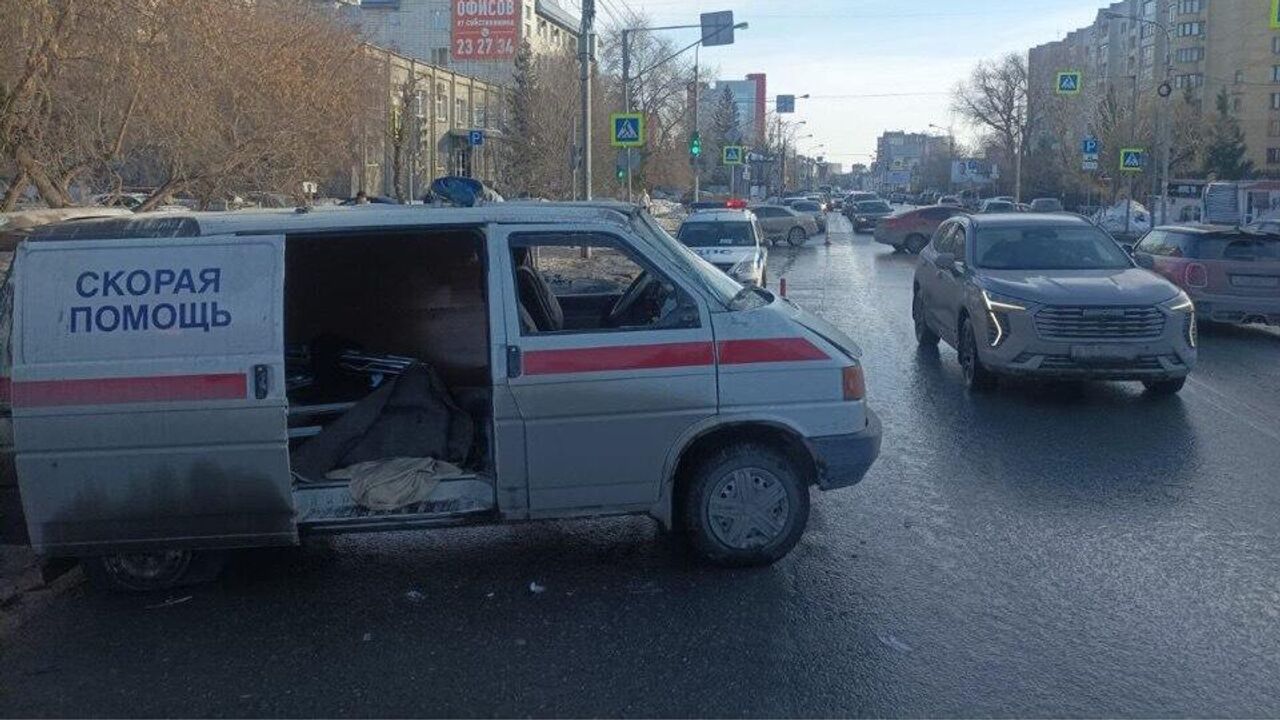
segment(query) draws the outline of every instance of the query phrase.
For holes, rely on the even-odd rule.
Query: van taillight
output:
[[[862,400],[866,395],[865,380],[861,365],[852,365],[842,368],[842,380],[843,400],[850,401]]]
[[[1202,288],[1208,286],[1208,278],[1207,269],[1203,264],[1197,263],[1188,263],[1184,269],[1184,282],[1187,287]]]

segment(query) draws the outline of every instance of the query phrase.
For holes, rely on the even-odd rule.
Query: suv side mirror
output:
[[[956,266],[956,256],[952,253],[939,253],[934,258],[933,263],[937,269],[948,271],[953,271]]]

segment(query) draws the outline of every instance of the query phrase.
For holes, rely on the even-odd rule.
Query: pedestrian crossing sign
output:
[[[1120,152],[1120,170],[1124,172],[1141,172],[1145,165],[1145,148],[1123,148]]]
[[[1072,95],[1080,93],[1082,73],[1079,71],[1066,71],[1057,73],[1056,90],[1057,94]]]
[[[617,147],[640,147],[644,145],[645,137],[644,115],[640,113],[615,113],[610,116],[612,133],[611,134],[611,145]]]
[[[743,146],[723,146],[722,155],[723,164],[730,165],[743,164],[745,154]]]

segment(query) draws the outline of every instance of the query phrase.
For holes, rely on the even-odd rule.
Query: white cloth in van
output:
[[[442,480],[452,479],[468,475],[462,469],[450,463],[432,458],[398,457],[362,462],[326,473],[325,478],[333,480],[349,480],[349,492],[356,503],[371,510],[380,511],[396,510],[427,500]]]

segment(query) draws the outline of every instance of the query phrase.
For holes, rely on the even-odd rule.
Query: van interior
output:
[[[429,524],[491,513],[495,507],[492,406],[484,236],[476,229],[413,230],[289,235],[286,240],[284,326],[291,467],[299,528],[334,531]]]

